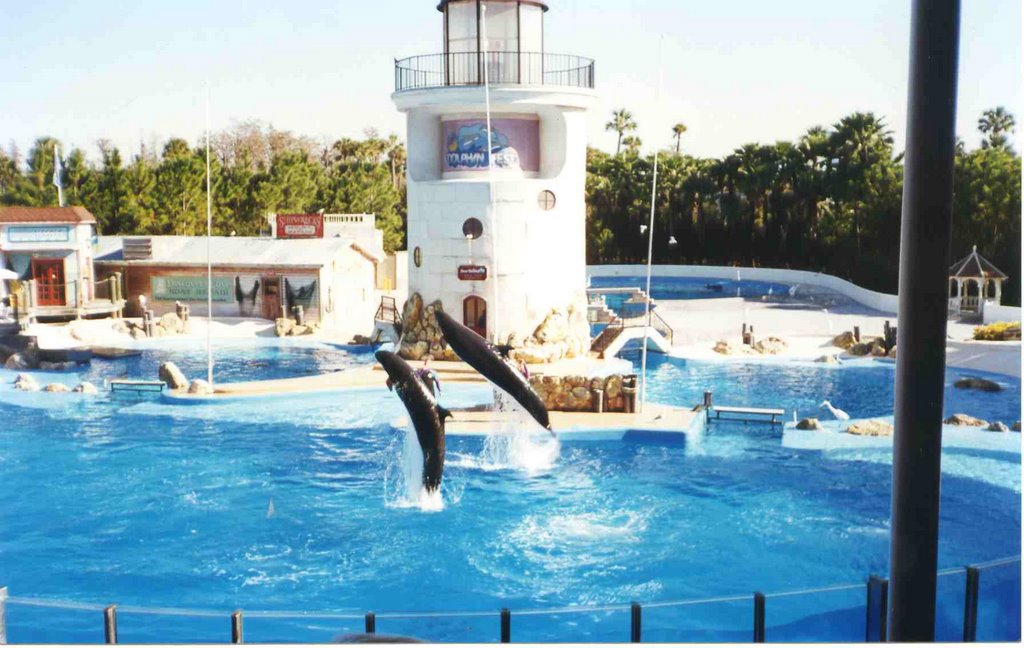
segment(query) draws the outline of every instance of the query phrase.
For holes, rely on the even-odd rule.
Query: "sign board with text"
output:
[[[206,276],[196,275],[160,275],[151,277],[151,295],[154,300],[165,301],[206,301],[208,284]],[[233,280],[227,277],[212,277],[212,300],[218,302],[231,302],[235,300]]]
[[[67,242],[71,241],[71,228],[68,226],[9,226],[7,229],[7,238],[10,243],[44,243]]]
[[[460,265],[458,268],[458,279],[466,281],[481,281],[487,279],[487,270],[486,266],[478,265]]]
[[[498,171],[518,171],[536,173],[540,167],[539,125],[537,118],[502,117],[491,119],[491,134],[488,138],[486,117],[482,116],[474,119],[449,119],[442,122],[444,150],[442,156],[444,172],[480,172],[488,170],[492,154],[494,167]]]
[[[297,239],[324,238],[324,219],[323,214],[315,213],[311,214],[276,214],[276,238],[281,239]]]

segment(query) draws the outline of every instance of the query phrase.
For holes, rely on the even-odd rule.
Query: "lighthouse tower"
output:
[[[396,60],[394,104],[407,116],[409,290],[428,304],[440,300],[444,310],[493,342],[528,341],[534,345],[557,341],[568,329],[567,340],[550,360],[586,352],[585,307],[585,217],[586,111],[594,101],[594,61],[582,57],[545,53],[544,22],[547,4],[536,0],[442,0],[436,9],[443,15],[443,52]]]

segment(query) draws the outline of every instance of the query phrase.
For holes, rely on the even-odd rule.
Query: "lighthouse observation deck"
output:
[[[452,86],[468,86],[483,85],[485,78],[490,85],[542,85],[594,89],[594,59],[571,55],[540,52],[498,51],[474,52],[453,52],[413,56],[395,61],[395,92]]]

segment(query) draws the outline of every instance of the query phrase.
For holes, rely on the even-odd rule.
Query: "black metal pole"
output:
[[[980,573],[978,568],[969,566],[966,570],[965,605],[965,609],[963,633],[963,642],[976,642],[977,615],[979,588],[979,579]]]
[[[960,8],[960,0],[913,0],[906,147],[901,231],[895,411],[890,562],[889,639],[893,641],[932,641],[934,637],[942,416],[947,314],[947,276],[950,246]]]
[[[375,613],[371,612],[367,612],[364,618],[364,629],[366,634],[375,634]]]
[[[633,643],[641,643],[642,619],[642,609],[640,603],[633,602],[631,605],[631,628],[630,641]]]
[[[765,642],[765,595],[761,592],[754,592],[754,616],[753,639],[753,643],[761,643]]]
[[[500,643],[510,643],[511,639],[510,622],[510,610],[507,608],[502,608],[500,615]]]

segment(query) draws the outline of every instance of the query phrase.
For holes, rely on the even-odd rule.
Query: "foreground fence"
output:
[[[409,636],[434,641],[509,642],[513,641],[708,642],[886,641],[887,580],[873,576],[863,583],[771,593],[646,603],[537,609],[422,613],[343,613],[276,611],[247,611],[219,612],[193,609],[107,605],[13,596],[0,587],[0,642],[175,643],[179,642],[240,643],[254,641],[324,642],[359,633]],[[940,641],[1019,641],[1021,560],[1018,556],[938,572],[936,639]]]

